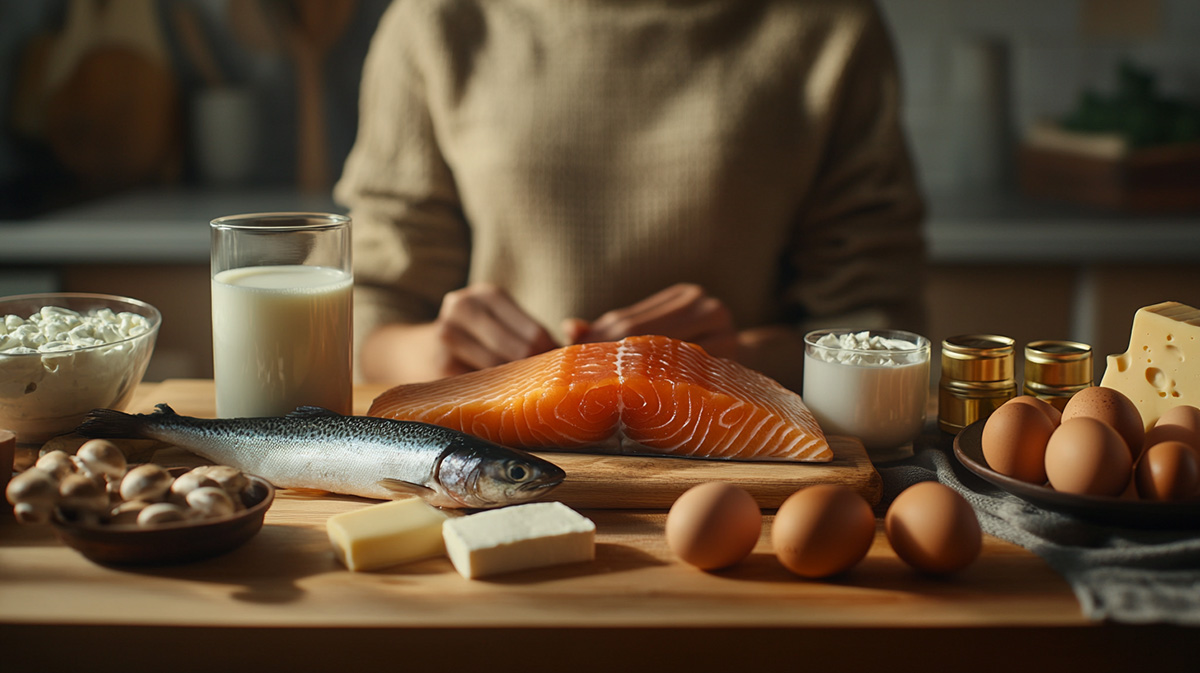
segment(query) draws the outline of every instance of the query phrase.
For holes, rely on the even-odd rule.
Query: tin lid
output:
[[[968,334],[947,338],[942,342],[942,377],[963,381],[1001,381],[1012,380],[1014,376],[1014,339],[1000,335],[988,334]]]
[[[1024,371],[1025,381],[1058,386],[1070,386],[1091,385],[1093,378],[1092,350],[1089,345],[1077,342],[1057,340],[1033,341],[1026,345],[1024,353],[1025,362]]]

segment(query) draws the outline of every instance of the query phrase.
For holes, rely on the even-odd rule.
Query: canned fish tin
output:
[[[1027,343],[1024,353],[1024,393],[1048,402],[1061,411],[1072,395],[1093,384],[1093,369],[1092,350],[1089,345],[1073,341],[1044,340]]]
[[[939,427],[943,432],[956,433],[977,420],[985,418],[1006,401],[1016,396],[1016,385],[1014,375],[1014,340],[1005,336],[990,334],[967,334],[948,338],[943,341],[941,356],[942,372],[939,384]]]

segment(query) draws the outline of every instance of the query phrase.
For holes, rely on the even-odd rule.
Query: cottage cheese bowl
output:
[[[73,430],[87,412],[99,407],[122,409],[128,403],[149,362],[162,319],[157,308],[134,299],[108,295],[79,293],[42,293],[0,298],[0,426],[16,433],[19,444],[38,443]]]
[[[901,459],[912,455],[912,443],[920,433],[925,423],[930,382],[930,341],[923,336],[899,330],[828,329],[811,332],[805,336],[803,399],[827,434],[851,435],[860,438],[873,462],[884,462]]]

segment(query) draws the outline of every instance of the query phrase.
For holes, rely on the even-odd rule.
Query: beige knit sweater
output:
[[[728,304],[740,329],[774,323],[921,326],[922,207],[899,122],[899,90],[891,43],[875,7],[866,0],[657,0],[397,0],[384,16],[371,45],[363,76],[359,134],[334,195],[353,215],[357,337],[385,321],[418,322],[434,318],[444,294],[471,281],[498,283],[552,332],[565,317],[594,318],[682,280],[698,283]]]

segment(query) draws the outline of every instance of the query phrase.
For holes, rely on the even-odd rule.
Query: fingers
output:
[[[441,338],[453,358],[470,369],[480,369],[523,358],[552,349],[557,345],[545,328],[512,301],[508,295],[494,286],[480,284],[454,291],[445,296],[438,318]]]
[[[574,341],[602,341],[615,340],[633,335],[658,334],[699,344],[715,355],[732,356],[736,351],[736,333],[731,313],[726,305],[718,299],[709,295],[699,285],[683,283],[671,286],[631,306],[606,313],[591,324],[587,331]]]

